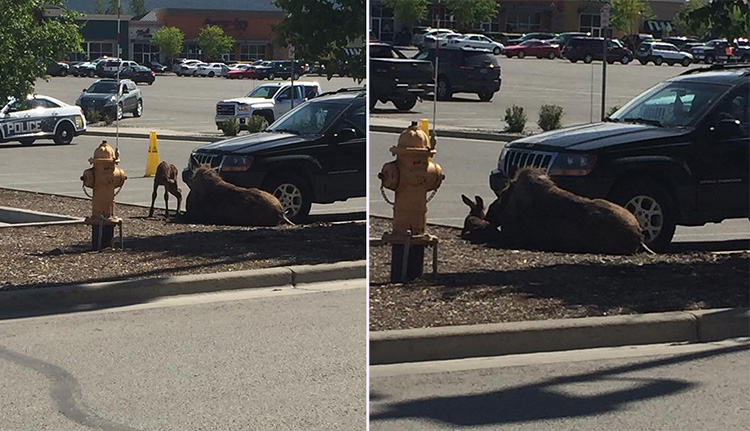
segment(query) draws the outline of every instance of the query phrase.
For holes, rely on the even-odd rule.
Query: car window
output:
[[[27,100],[17,100],[15,101],[10,103],[8,110],[9,113],[23,111],[30,109],[29,105]]]
[[[431,51],[426,50],[418,53],[414,58],[418,60],[427,60],[431,61],[432,58]]]
[[[137,87],[135,83],[130,83],[130,82],[126,84],[129,91],[133,91],[137,89]]]
[[[39,102],[38,106],[46,108],[57,108],[62,107],[59,105],[49,100],[45,99],[35,99]]]
[[[726,119],[733,120],[737,120],[740,122],[742,137],[746,137],[750,136],[750,86],[744,84],[725,98],[717,108],[716,113],[715,122]]]
[[[333,123],[347,106],[347,105],[339,103],[328,103],[322,102],[308,102],[290,111],[275,122],[267,131],[287,132],[304,135],[318,135],[324,133]]]
[[[366,106],[362,104],[362,106],[352,109],[345,114],[343,127],[347,124],[354,125],[357,132],[357,137],[364,137],[366,128]]]
[[[114,94],[117,90],[117,84],[114,82],[96,82],[87,89],[87,93],[102,94]]]
[[[318,96],[319,95],[317,87],[313,86],[306,86],[304,87],[305,91],[305,97],[309,99],[311,99]]]
[[[498,68],[499,64],[497,58],[493,55],[482,53],[475,53],[467,52],[466,55],[466,65],[475,67],[479,67],[492,65]]]
[[[260,98],[269,99],[273,98],[280,88],[276,86],[262,86],[258,87],[246,95],[246,97],[251,98]]]

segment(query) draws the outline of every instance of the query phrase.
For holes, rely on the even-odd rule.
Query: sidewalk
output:
[[[139,127],[125,127],[121,126],[119,129],[119,136],[123,138],[143,138],[148,139],[151,131],[156,131],[158,139],[187,141],[208,142],[215,142],[224,139],[228,139],[219,132],[193,132],[177,131],[165,129],[158,129]],[[114,125],[110,126],[89,126],[84,135],[114,137],[117,131]]]
[[[501,130],[485,129],[481,130],[477,129],[467,129],[451,126],[445,126],[438,124],[437,133],[437,137],[447,137],[463,139],[469,139],[508,142],[527,136],[523,134],[508,133]],[[411,121],[417,121],[420,116],[416,113],[413,118],[393,119],[374,116],[370,116],[369,121],[369,130],[372,132],[395,133],[400,133],[408,127]]]

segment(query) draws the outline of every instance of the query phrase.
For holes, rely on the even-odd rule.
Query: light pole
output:
[[[599,0],[604,4],[601,9],[600,16],[600,22],[603,40],[603,55],[602,59],[603,63],[602,74],[601,107],[601,121],[604,121],[606,116],[606,85],[607,59],[609,39],[609,29],[610,7],[609,0]]]

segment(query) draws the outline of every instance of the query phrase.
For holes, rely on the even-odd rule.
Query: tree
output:
[[[95,0],[94,7],[94,13],[97,14],[106,14],[107,10],[107,8],[105,5],[104,0]]]
[[[648,2],[641,0],[611,0],[611,11],[610,22],[613,27],[626,33],[627,37],[631,38],[631,44],[637,48],[634,43],[640,28],[641,22],[646,20],[651,19],[655,16]]]
[[[284,47],[294,46],[295,56],[311,62],[318,61],[325,65],[329,80],[338,69],[340,64],[346,64],[355,79],[361,80],[366,77],[365,60],[365,50],[361,49],[353,55],[348,55],[346,49],[355,43],[363,43],[366,39],[366,2],[362,0],[274,0],[274,4],[285,12],[285,17],[281,22],[273,27],[276,43]]]
[[[66,11],[61,16],[53,18],[45,17],[45,5],[60,6],[63,0],[0,0],[0,38],[0,52],[5,53],[0,59],[0,104],[4,104],[8,97],[23,98],[33,92],[36,79],[45,76],[47,66],[65,57],[72,52],[82,52],[83,39],[80,33],[80,26],[74,21],[78,14],[74,12]]]
[[[722,37],[731,40],[737,37],[746,37],[750,32],[750,5],[747,0],[715,0],[704,6],[687,13],[687,20],[688,26],[692,26],[706,25],[708,35],[715,37]]]
[[[498,5],[496,0],[445,0],[445,7],[448,12],[453,15],[459,27],[469,29],[477,27],[480,23],[490,21],[496,17],[498,13]]]
[[[221,55],[230,51],[234,45],[234,40],[232,37],[224,35],[224,31],[221,27],[213,25],[209,25],[201,29],[197,40],[198,46],[206,55],[208,59],[218,59]]]
[[[145,0],[130,0],[130,10],[133,15],[141,15],[146,13],[147,11],[145,3]]]
[[[688,1],[679,12],[675,15],[674,22],[681,35],[686,35],[695,36],[701,38],[705,37],[708,33],[708,27],[706,22],[691,22],[688,17],[690,13],[705,6],[701,0],[688,0]]]
[[[427,16],[430,0],[385,0],[383,4],[389,8],[393,9],[394,15],[395,18],[405,23],[416,23],[424,20]]]
[[[184,35],[181,30],[175,27],[162,27],[153,34],[152,39],[152,43],[158,47],[160,55],[167,57],[171,57],[179,54],[182,50],[184,38]]]

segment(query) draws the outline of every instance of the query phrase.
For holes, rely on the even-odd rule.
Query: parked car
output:
[[[294,75],[292,72],[292,68],[291,61],[283,61],[276,60],[272,61],[266,62],[256,67],[256,75],[257,79],[264,79],[273,80],[277,77],[284,79],[289,79],[293,74],[293,79],[296,80],[306,72],[305,67],[301,62],[295,61]]]
[[[80,77],[94,77],[96,73],[96,62],[83,62],[70,67],[70,72],[73,76]]]
[[[229,69],[227,65],[223,63],[210,63],[208,64],[204,64],[197,67],[195,72],[195,76],[207,77],[222,76],[226,76]]]
[[[479,34],[465,34],[459,37],[450,39],[449,38],[447,43],[454,46],[466,48],[486,49],[491,51],[496,55],[503,53],[505,48],[503,44],[495,41],[486,36]]]
[[[168,67],[159,63],[160,62],[154,61],[150,61],[146,66],[152,71],[156,73],[164,73],[168,71]]]
[[[420,47],[425,47],[425,39],[428,37],[432,38],[432,47],[434,47],[435,39],[433,39],[437,36],[441,36],[447,34],[453,34],[457,33],[452,29],[440,28],[429,28],[423,33],[414,33],[413,39],[415,46]]]
[[[519,167],[534,165],[543,169],[563,188],[582,196],[607,199],[626,208],[635,214],[643,230],[645,243],[651,248],[662,249],[670,243],[677,225],[696,226],[731,218],[747,218],[750,210],[750,68],[746,65],[719,65],[714,67],[693,69],[650,88],[619,109],[604,122],[573,126],[513,141],[502,150],[497,167],[490,175],[490,186],[497,195]]]
[[[661,42],[673,44],[680,51],[687,51],[686,46],[691,43],[695,43],[699,42],[698,40],[693,38],[683,36],[679,37],[673,36],[671,37],[663,38]]]
[[[556,34],[545,32],[530,32],[532,33],[527,33],[520,37],[521,38],[509,39],[505,44],[506,46],[513,45],[517,45],[528,40],[534,40],[532,39],[541,40],[546,40],[554,38]]]
[[[46,70],[46,74],[53,76],[60,76],[65,77],[69,72],[69,65],[64,62],[57,62],[49,65]]]
[[[120,88],[118,92],[117,80],[113,79],[100,79],[95,82],[87,89],[83,89],[83,92],[76,101],[76,105],[80,106],[85,114],[90,110],[97,111],[104,115],[114,118],[121,119],[126,112],[132,112],[135,117],[140,117],[143,112],[143,104],[141,92],[133,81],[128,79],[120,80]]]
[[[385,103],[392,102],[399,111],[407,111],[413,108],[419,99],[434,91],[434,65],[428,60],[409,59],[399,50],[387,44],[381,43],[369,43],[369,68],[370,74],[368,83],[370,94],[370,107],[373,108],[377,102]]]
[[[501,81],[501,69],[496,57],[489,50],[479,50],[462,48],[440,50],[439,72],[436,91],[438,100],[450,100],[455,93],[476,93],[482,101],[490,101],[496,92],[500,91]],[[418,60],[427,60],[434,64],[436,54],[434,49],[423,49],[414,58]]]
[[[562,56],[574,63],[582,59],[586,63],[590,63],[595,60],[602,60],[603,56],[603,43],[604,39],[600,37],[574,37],[568,43],[562,51]],[[622,64],[627,64],[634,59],[633,53],[629,49],[625,48],[619,40],[609,40],[607,52],[607,62],[612,63],[618,61]]]
[[[550,39],[545,40],[551,44],[557,44],[562,52],[565,46],[572,38],[577,37],[588,37],[592,34],[589,33],[575,32],[563,32]]]
[[[731,47],[726,39],[713,39],[700,46],[696,46],[691,49],[691,52],[696,62],[704,61],[707,65],[716,62],[727,62],[732,58]]]
[[[733,55],[734,59],[741,62],[746,63],[750,62],[750,41],[746,38],[738,38],[733,40]]]
[[[180,64],[180,65],[176,72],[177,76],[194,76],[197,69],[199,66],[207,64],[199,60],[187,60]]]
[[[101,76],[106,77],[117,77],[118,70],[121,74],[123,70],[129,67],[133,67],[140,66],[135,61],[115,59],[110,59],[105,62],[102,71]]]
[[[130,79],[134,82],[137,83],[143,82],[151,85],[156,81],[155,72],[148,67],[142,66],[136,66],[134,67],[129,67],[125,69],[121,72],[121,78],[125,78]]]
[[[57,99],[48,96],[38,95],[29,95],[25,100],[11,99],[0,111],[0,142],[18,141],[25,145],[31,145],[38,139],[47,139],[52,138],[56,144],[70,144],[74,137],[86,132],[86,121],[82,109],[78,107],[69,105]]]
[[[184,183],[190,185],[194,169],[203,164],[208,164],[216,169],[225,180],[238,186],[259,188],[275,195],[282,204],[287,215],[293,222],[301,222],[307,218],[312,203],[330,203],[356,197],[366,196],[366,134],[367,109],[365,88],[353,89],[344,89],[315,98],[298,106],[277,120],[263,132],[241,136],[199,147],[194,150],[182,175]]]
[[[675,45],[668,43],[650,41],[648,42],[643,42],[636,52],[635,55],[641,64],[645,65],[649,62],[653,62],[656,66],[665,63],[671,66],[675,64],[680,64],[686,67],[692,63],[693,59],[693,55],[687,52],[680,51]]]
[[[422,44],[422,48],[426,48],[435,47],[435,43],[444,44],[449,42],[452,40],[457,39],[464,35],[460,34],[450,30],[444,32],[440,31],[431,34],[428,32],[423,38]]]
[[[550,43],[546,41],[536,40],[528,40],[518,45],[513,45],[505,47],[505,53],[506,57],[511,58],[515,56],[520,59],[526,56],[534,56],[538,58],[545,58],[554,59],[561,56],[559,45]]]
[[[241,129],[247,129],[248,120],[254,115],[263,117],[270,124],[287,112],[292,109],[291,84],[285,83],[269,83],[257,87],[244,97],[224,100],[217,103],[216,110],[215,123],[219,129],[224,120],[228,118],[238,119]],[[322,93],[319,83],[310,81],[302,81],[294,83],[294,107],[306,101],[316,97]]]
[[[251,79],[256,79],[255,67],[247,64],[240,64],[235,67],[230,69],[227,73],[226,78],[231,79],[242,79],[246,78]]]

